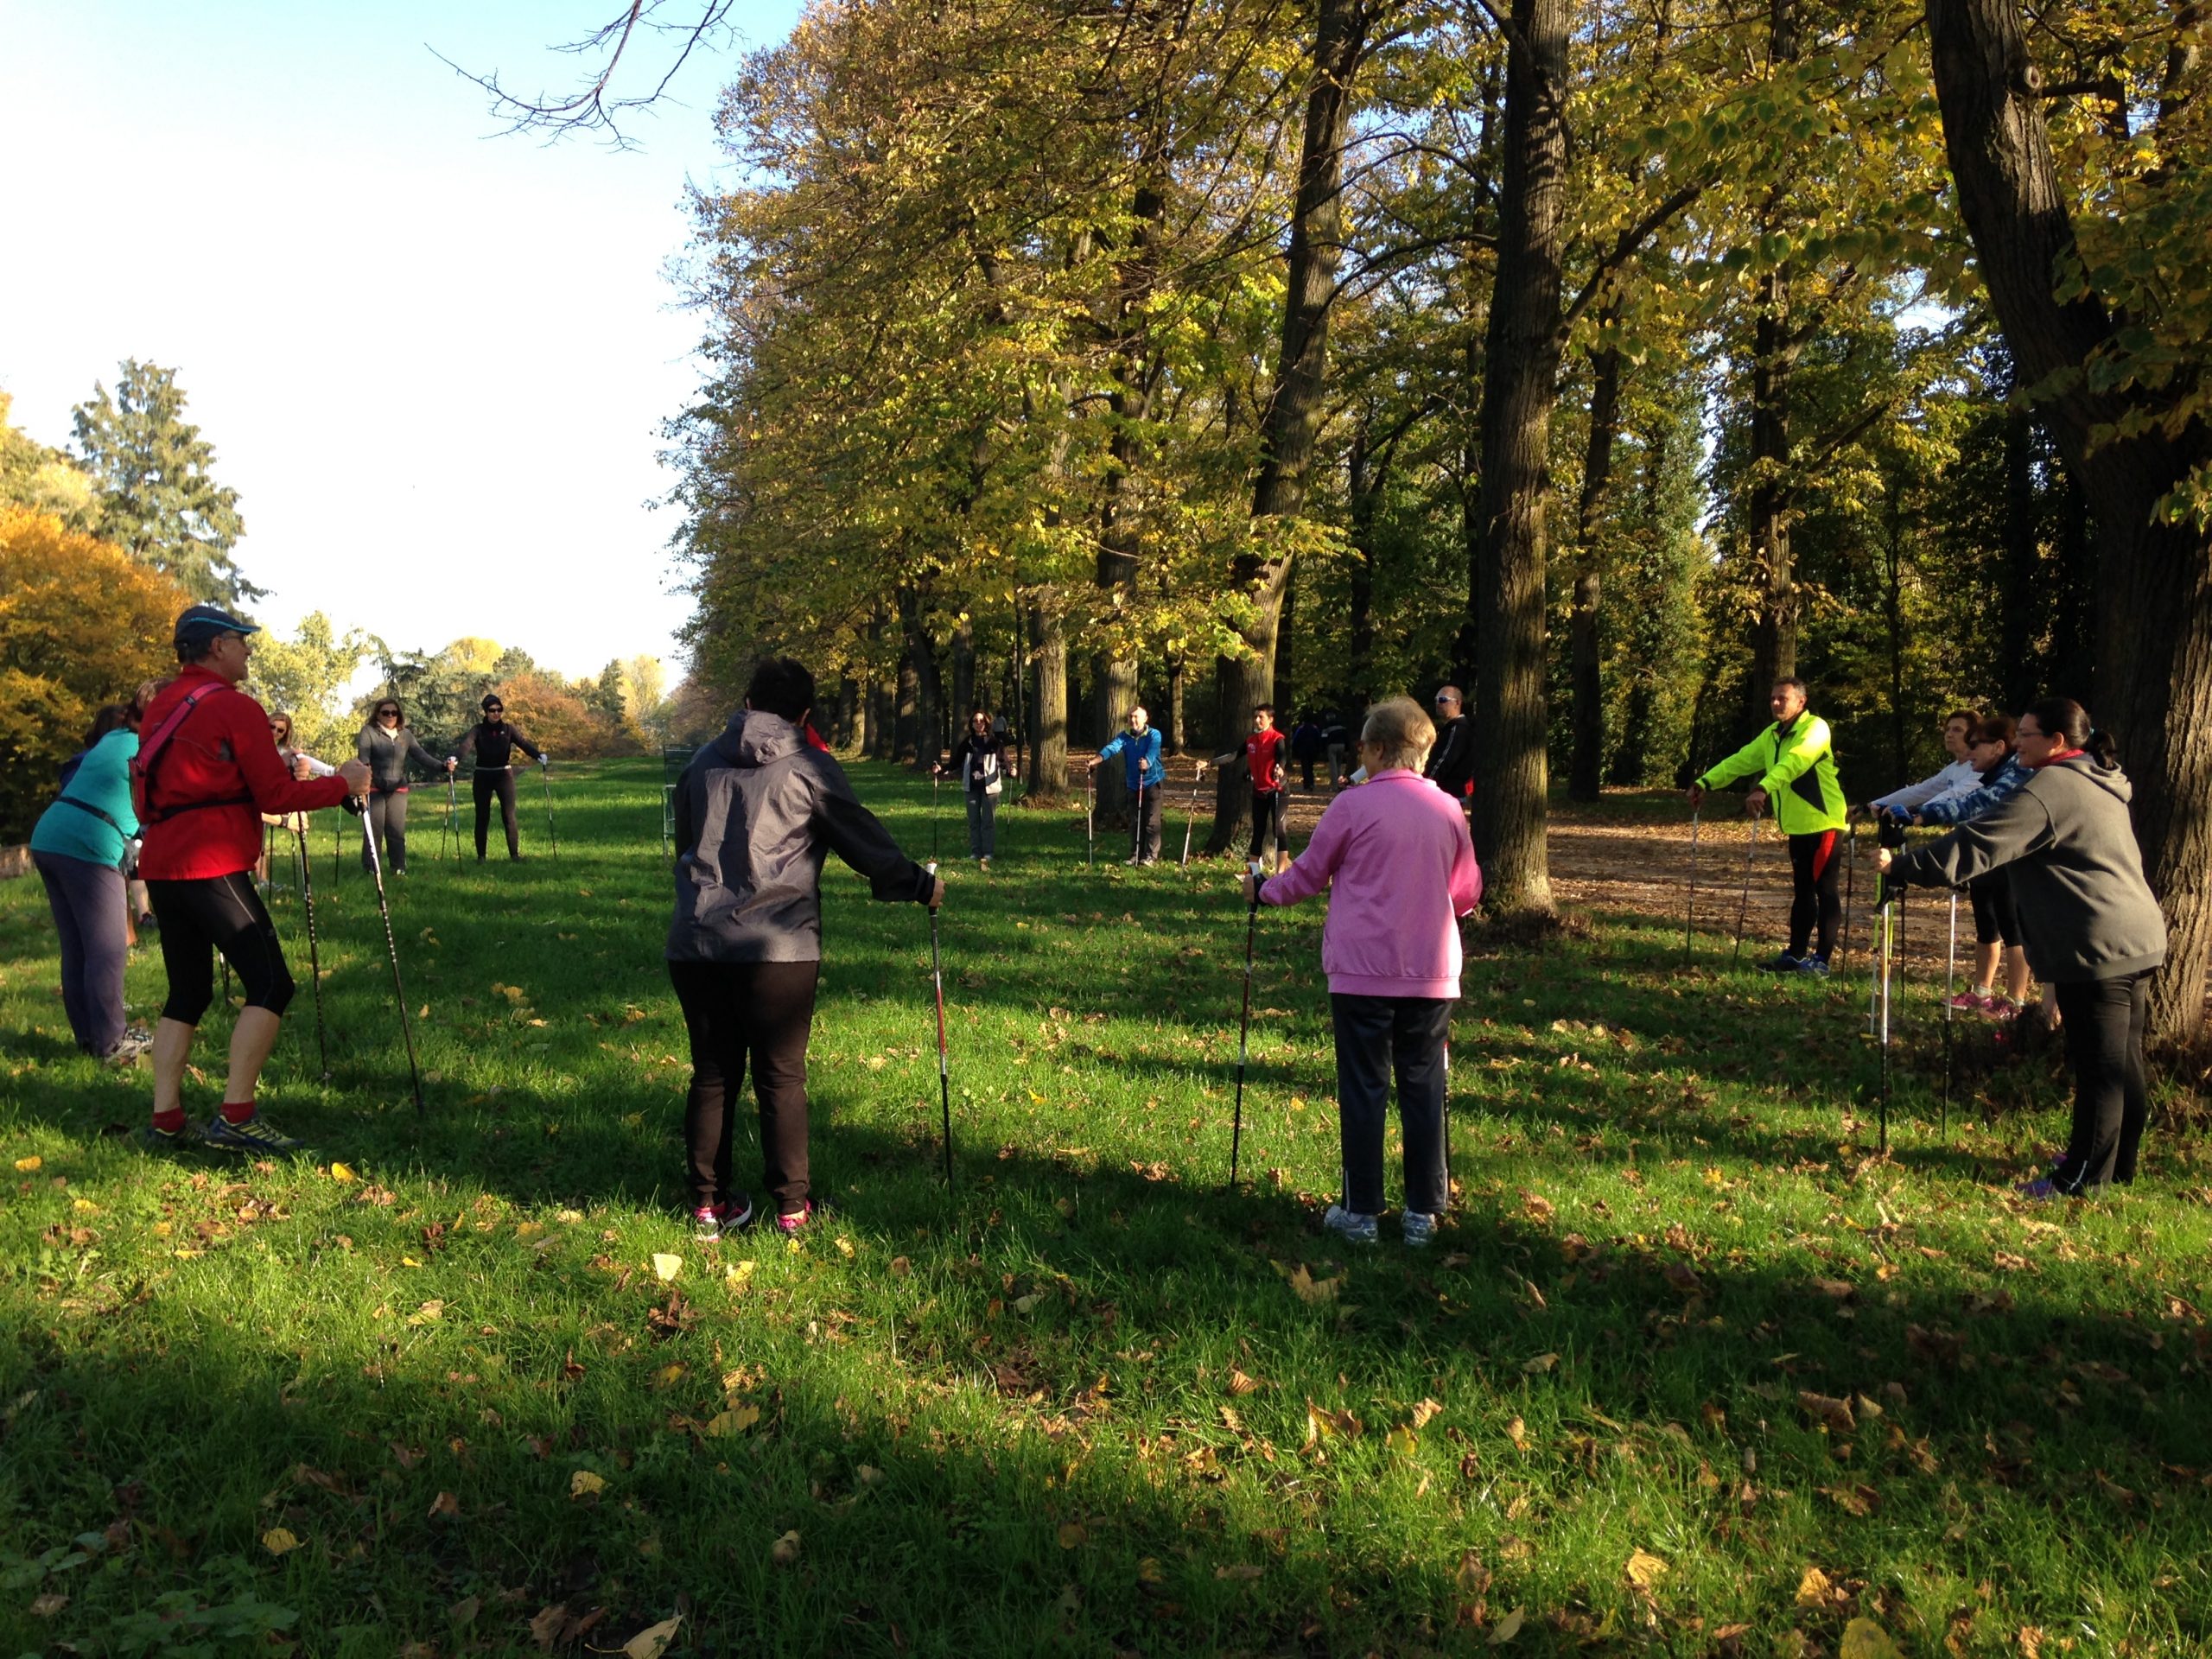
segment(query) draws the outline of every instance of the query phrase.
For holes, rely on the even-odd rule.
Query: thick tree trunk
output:
[[[1024,798],[1051,805],[1063,799],[1068,789],[1068,656],[1065,625],[1052,593],[1041,593],[1036,614],[1037,649],[1036,659],[1037,699],[1032,715],[1033,747],[1030,777]]]
[[[918,590],[906,588],[898,593],[899,618],[906,648],[906,665],[901,676],[902,721],[901,759],[911,758],[917,766],[925,771],[942,759],[944,690],[934,645],[926,629],[923,601]],[[906,717],[906,680],[910,673],[912,677],[912,732],[911,750],[903,728]]]
[[[1287,711],[1294,707],[1295,693],[1295,615],[1298,580],[1295,566],[1286,569],[1282,603],[1278,621],[1274,668],[1269,699],[1278,711]],[[1287,728],[1289,722],[1287,714],[1279,721]]]
[[[920,747],[918,680],[912,652],[901,656],[897,671],[894,713],[893,724],[893,750],[890,757],[893,761],[911,763],[915,760]]]
[[[2145,392],[2095,390],[2094,361],[2113,344],[2119,324],[2094,293],[2063,302],[2055,295],[2055,273],[2077,260],[2068,189],[2059,181],[2017,0],[1930,0],[1928,14],[1934,74],[1960,209],[1974,243],[1980,270],[2022,383],[2036,386],[2065,376],[2040,409],[2093,511],[2098,535],[2098,664],[2094,713],[2120,737],[2135,790],[2132,813],[2146,871],[2169,924],[2167,966],[2153,982],[2151,1024],[2160,1037],[2188,1039],[2202,1031],[2207,967],[2212,963],[2212,537],[2198,526],[2155,521],[2157,504],[2212,454],[2212,434],[2195,417],[2172,437],[2151,421],[2134,436],[2097,443],[2097,429],[2163,412]]]
[[[1547,850],[1546,523],[1550,434],[1560,359],[1562,205],[1567,146],[1565,120],[1567,44],[1574,9],[1571,0],[1514,0],[1510,46],[1497,273],[1486,334],[1471,585],[1475,655],[1475,837],[1485,875],[1486,906],[1497,913],[1553,913]]]
[[[841,676],[835,707],[833,730],[830,739],[834,747],[842,749],[850,747],[854,740],[856,712],[859,705],[859,683],[850,673]]]
[[[2038,624],[2045,612],[2049,588],[2041,578],[2039,525],[2032,469],[2032,420],[2024,410],[2012,409],[2004,416],[2005,522],[1999,583],[1999,666],[2004,676],[2002,708],[2018,712],[2041,694]]]
[[[1573,744],[1568,793],[1575,801],[1595,802],[1600,797],[1605,741],[1600,610],[1603,574],[1600,518],[1610,479],[1618,431],[1622,359],[1618,348],[1609,346],[1593,354],[1590,421],[1576,524],[1577,569],[1570,617]],[[1618,321],[1618,306],[1608,305],[1608,321]]]

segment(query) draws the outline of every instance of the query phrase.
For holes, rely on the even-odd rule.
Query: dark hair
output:
[[[990,717],[986,709],[977,709],[971,711],[969,718],[971,722],[976,720],[981,719],[989,724]]]
[[[128,703],[110,703],[103,705],[96,711],[82,747],[89,749],[108,734],[131,723],[135,706]]]
[[[1794,688],[1801,696],[1809,701],[1809,688],[1802,678],[1794,675],[1778,677],[1773,683],[1770,690],[1789,687]]]
[[[816,689],[814,677],[804,664],[790,656],[762,658],[754,668],[745,695],[745,702],[754,710],[773,714],[796,725],[813,706]]]
[[[1972,742],[1999,742],[2009,748],[2012,747],[2016,740],[2017,723],[2012,715],[1998,713],[1982,717],[1974,722],[1969,734]]]
[[[389,706],[397,714],[400,727],[404,728],[407,724],[403,704],[395,697],[380,697],[374,700],[370,711],[370,718],[372,721],[377,719],[385,707]]]
[[[1946,715],[1941,723],[1946,729],[1953,721],[1964,721],[1969,728],[1969,737],[1978,726],[1980,717],[1973,710],[1962,708],[1955,709]]]
[[[2059,696],[2037,699],[2024,713],[2036,718],[2044,734],[2059,740],[2064,747],[2088,751],[2102,765],[2116,767],[2120,763],[2116,741],[2111,734],[2094,728],[2087,711],[2075,700]]]
[[[1255,715],[1264,714],[1272,717],[1274,712],[1274,704],[1268,702],[1262,702],[1254,705],[1251,712]]]

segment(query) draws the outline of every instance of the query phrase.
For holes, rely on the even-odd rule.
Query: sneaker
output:
[[[1332,1204],[1325,1214],[1322,1224],[1325,1229],[1356,1243],[1374,1244],[1378,1241],[1378,1223],[1376,1215],[1353,1212],[1337,1204]]]
[[[1993,995],[1983,1001],[1980,1011],[1986,1018],[1998,1021],[2008,1021],[2015,1019],[2019,1012],[2018,1007],[2007,997],[2001,995]]]
[[[1137,856],[1133,855],[1122,861],[1126,867],[1137,867],[1142,861]]]
[[[152,1048],[151,1035],[134,1034],[127,1030],[113,1046],[99,1057],[105,1064],[118,1066],[131,1066]]]
[[[125,1037],[144,1041],[150,1045],[154,1034],[152,1029],[142,1022],[132,1022],[126,1025],[124,1033]]]
[[[283,1135],[257,1116],[241,1123],[232,1124],[218,1113],[209,1121],[200,1137],[203,1143],[213,1148],[283,1157],[294,1156],[305,1149],[305,1142]]]
[[[982,872],[988,873],[991,867],[991,856],[987,855],[980,857],[979,861],[979,867]]]
[[[1985,1010],[1992,999],[1985,988],[1961,992],[1948,1000],[1948,1007],[1956,1011],[1963,1013],[1978,1014]]]
[[[734,1200],[724,1199],[712,1205],[697,1206],[693,1211],[694,1236],[701,1243],[715,1243],[726,1235],[741,1231],[751,1224],[754,1216],[748,1194],[741,1193]]]
[[[200,1135],[188,1122],[175,1131],[164,1131],[150,1122],[142,1125],[131,1137],[143,1150],[158,1154],[165,1154],[200,1145]]]
[[[1802,959],[1785,950],[1771,959],[1757,964],[1761,970],[1775,973],[1793,973],[1798,971],[1802,965]]]
[[[820,1212],[812,1200],[809,1199],[801,1211],[789,1214],[779,1213],[775,1224],[779,1231],[787,1236],[794,1236],[806,1230],[811,1223],[817,1220]]]
[[[1798,961],[1795,970],[1799,974],[1824,976],[1830,973],[1830,965],[1827,957],[1815,954],[1802,958]]]
[[[158,932],[160,925],[157,917],[149,911],[136,918],[136,928],[140,933]]]
[[[2064,1195],[2060,1188],[2049,1178],[2043,1178],[2019,1184],[2015,1190],[2021,1198],[2035,1202],[2049,1202]]]
[[[1407,1210],[1402,1216],[1403,1242],[1408,1248],[1425,1248],[1433,1242],[1439,1224],[1439,1216]]]

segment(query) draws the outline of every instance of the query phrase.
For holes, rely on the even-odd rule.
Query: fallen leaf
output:
[[[1521,1369],[1524,1374],[1541,1375],[1548,1373],[1555,1368],[1559,1357],[1556,1352],[1546,1352],[1534,1357],[1523,1363]]]
[[[912,1270],[910,1259],[904,1255],[893,1257],[887,1267],[890,1274],[893,1278],[904,1279],[910,1276]]]
[[[1229,1374],[1228,1383],[1229,1390],[1233,1396],[1243,1396],[1255,1392],[1263,1386],[1261,1381],[1236,1368],[1232,1368]]]
[[[1827,1574],[1816,1567],[1808,1567],[1802,1576],[1796,1594],[1796,1604],[1799,1608],[1809,1610],[1824,1608],[1828,1605],[1832,1590],[1832,1584]]]
[[[459,1518],[460,1508],[456,1495],[449,1491],[441,1491],[436,1496],[428,1512],[429,1518],[442,1517]]]
[[[800,1534],[796,1529],[781,1535],[772,1546],[772,1560],[777,1567],[788,1567],[796,1564],[800,1558],[802,1545]]]
[[[410,1326],[419,1326],[438,1320],[442,1317],[445,1304],[440,1300],[430,1300],[422,1303],[416,1313],[408,1316],[405,1323]]]
[[[1087,1541],[1087,1529],[1080,1522],[1066,1522],[1059,1526],[1057,1535],[1059,1547],[1064,1550],[1074,1550]]]
[[[334,1182],[342,1185],[354,1183],[358,1179],[355,1171],[350,1166],[341,1162],[334,1162],[330,1166],[329,1173]]]
[[[1253,1564],[1234,1564],[1218,1567],[1215,1569],[1214,1577],[1217,1580],[1236,1580],[1243,1581],[1256,1580],[1262,1577],[1263,1570],[1260,1566]]]
[[[2044,1634],[2040,1627],[2023,1625],[2018,1631],[2016,1640],[2024,1659],[2039,1659]]]
[[[578,1469],[572,1473],[569,1491],[572,1498],[601,1493],[605,1490],[607,1483],[603,1477],[588,1469]]]
[[[534,1639],[542,1649],[550,1649],[569,1622],[565,1603],[556,1603],[548,1605],[529,1621],[529,1626]]]
[[[1898,1648],[1883,1628],[1872,1619],[1862,1616],[1852,1619],[1846,1626],[1838,1651],[1839,1659],[1903,1659]]]
[[[1683,1295],[1700,1294],[1706,1288],[1704,1283],[1694,1268],[1685,1262],[1674,1262],[1667,1263],[1662,1271],[1663,1276],[1670,1286]]]
[[[1341,1275],[1324,1281],[1314,1281],[1307,1268],[1302,1262],[1289,1274],[1288,1281],[1291,1287],[1301,1300],[1309,1305],[1319,1305],[1334,1300],[1343,1281]]]
[[[291,1531],[282,1527],[270,1529],[264,1534],[261,1541],[264,1548],[272,1554],[280,1557],[299,1548],[302,1542]]]
[[[677,1277],[683,1265],[682,1257],[674,1255],[658,1253],[652,1256],[652,1264],[657,1276],[663,1282],[670,1281]]]
[[[758,1422],[760,1414],[759,1408],[749,1403],[732,1407],[715,1414],[707,1424],[706,1432],[711,1437],[721,1438],[742,1433]]]
[[[42,1157],[36,1155],[31,1155],[15,1160],[15,1167],[19,1173],[34,1173],[42,1167]]]
[[[1824,1395],[1809,1390],[1800,1390],[1797,1397],[1801,1408],[1837,1433],[1849,1433],[1855,1431],[1856,1422],[1850,1402],[1841,1398]]]
[[[835,1241],[836,1248],[842,1255],[848,1258],[853,1257],[855,1253],[855,1248],[849,1237],[840,1236]]]
[[[669,1646],[683,1620],[680,1614],[639,1632],[625,1643],[620,1650],[626,1659],[658,1659]]]
[[[480,1598],[473,1594],[452,1605],[448,1610],[449,1621],[457,1626],[464,1626],[473,1622],[481,1610]]]
[[[857,1466],[855,1471],[855,1477],[862,1486],[872,1488],[880,1484],[886,1478],[884,1471],[878,1468],[863,1464]]]
[[[1529,1442],[1523,1420],[1517,1415],[1510,1421],[1505,1432],[1518,1450],[1525,1450]]]
[[[1499,1620],[1492,1629],[1487,1639],[1489,1645],[1497,1646],[1510,1643],[1517,1635],[1522,1627],[1524,1618],[1524,1608],[1516,1607]]]
[[[752,1279],[757,1265],[754,1260],[747,1259],[731,1264],[726,1270],[726,1282],[733,1287],[742,1289]]]
[[[54,1592],[47,1592],[35,1597],[29,1605],[29,1611],[34,1617],[50,1618],[58,1614],[67,1607],[71,1599],[67,1595]]]
[[[1386,1434],[1384,1443],[1387,1450],[1400,1457],[1412,1458],[1418,1449],[1418,1437],[1409,1427],[1401,1426],[1392,1429]]]
[[[1413,1408],[1410,1422],[1410,1426],[1416,1430],[1423,1428],[1442,1410],[1441,1404],[1432,1398],[1425,1398]]]
[[[1856,1287],[1847,1281],[1815,1275],[1810,1282],[1816,1291],[1839,1302],[1851,1300],[1856,1294]]]
[[[1669,1570],[1669,1564],[1662,1559],[1639,1548],[1633,1551],[1625,1566],[1625,1573],[1630,1583],[1638,1589],[1649,1592],[1656,1584]]]

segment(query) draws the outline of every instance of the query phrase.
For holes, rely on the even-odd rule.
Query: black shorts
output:
[[[2000,944],[2009,946],[2021,943],[2016,916],[2009,870],[2001,867],[1973,880],[1968,886],[1977,944],[1983,945]]]
[[[296,990],[272,924],[248,871],[215,878],[148,881],[149,898],[159,925],[159,937],[169,987],[162,1017],[196,1027],[213,997],[213,951],[219,950],[239,977],[245,992],[245,1005],[282,1015]]]

